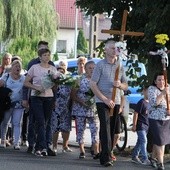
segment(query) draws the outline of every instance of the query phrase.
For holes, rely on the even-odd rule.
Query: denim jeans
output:
[[[13,141],[14,145],[19,145],[21,137],[21,129],[22,121],[24,110],[25,109],[20,109],[10,108],[9,110],[5,112],[4,117],[4,119],[1,124],[1,140],[5,141],[6,140],[6,136],[8,128],[10,122],[11,120],[13,131]]]
[[[141,155],[141,160],[144,161],[148,159],[147,150],[147,134],[146,130],[139,130],[141,131],[137,131],[137,136],[138,136],[136,145],[135,145],[132,155],[133,159],[134,157],[138,157],[140,153]]]
[[[36,137],[36,141],[35,150],[38,150],[47,149],[47,144],[51,138],[51,127],[49,123],[51,119],[52,108],[53,104],[53,97],[39,97],[33,96],[35,97],[31,97],[31,105],[30,105],[33,118],[33,122],[35,125]],[[49,133],[46,133],[47,132]]]

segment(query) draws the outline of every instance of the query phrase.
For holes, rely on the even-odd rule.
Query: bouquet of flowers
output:
[[[166,61],[168,66],[168,54],[167,56],[168,51],[165,45],[168,40],[169,42],[169,38],[167,34],[159,34],[155,35],[157,45],[156,43],[156,47],[158,48],[156,52],[150,51],[149,53],[152,55],[158,55],[162,56],[162,59],[163,57]]]
[[[54,74],[48,73],[46,74],[41,78],[41,82],[42,86],[44,89],[44,90],[49,89],[56,85],[65,85],[70,86],[74,88],[78,88],[79,86],[79,84],[80,76],[75,76],[73,77],[69,74],[66,75],[60,74],[60,76],[55,76]],[[35,94],[36,96],[41,94],[41,92],[39,91],[35,91]]]
[[[85,92],[86,97],[87,95],[87,101],[85,103],[87,106],[93,109],[95,109],[95,103],[94,94],[90,88],[87,92]]]
[[[158,45],[158,47],[163,48],[165,48],[165,45],[168,40],[169,42],[169,38],[167,34],[157,34],[156,36],[155,34],[156,42]]]
[[[67,74],[65,75],[61,74],[59,78],[55,80],[54,81],[55,84],[58,85],[56,84],[61,85],[65,85],[70,86],[74,88],[79,88],[80,81],[80,77],[82,77],[78,75],[76,76],[72,76],[71,74]]]
[[[159,34],[155,35],[157,45],[156,46],[158,49],[157,53],[158,51],[158,53],[162,53],[167,51],[167,47],[166,49],[165,45],[168,40],[169,42],[169,38],[167,34]]]

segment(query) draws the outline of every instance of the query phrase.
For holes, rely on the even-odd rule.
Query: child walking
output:
[[[132,130],[133,132],[137,132],[137,142],[132,153],[132,162],[133,162],[145,165],[150,165],[150,161],[148,160],[147,149],[147,134],[149,125],[148,116],[148,109],[147,111],[148,103],[148,86],[146,86],[143,88],[143,92],[144,98],[140,100],[137,104],[134,114],[133,119],[133,125]],[[140,153],[141,157],[139,159],[139,155]]]

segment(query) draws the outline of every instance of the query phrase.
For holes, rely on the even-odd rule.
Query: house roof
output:
[[[75,0],[56,0],[56,10],[59,15],[60,22],[59,24],[59,28],[66,29],[73,29],[75,28],[76,8],[75,4]],[[77,25],[78,29],[82,28],[83,27],[82,12],[81,14],[80,9],[78,9]]]

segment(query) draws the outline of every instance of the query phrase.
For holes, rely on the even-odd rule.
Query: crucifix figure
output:
[[[106,33],[116,35],[120,35],[120,41],[123,41],[124,39],[124,37],[125,35],[130,36],[144,36],[144,33],[142,32],[136,32],[126,31],[126,26],[128,11],[126,10],[124,10],[122,21],[121,30],[104,30],[106,29],[101,30],[102,33]]]

